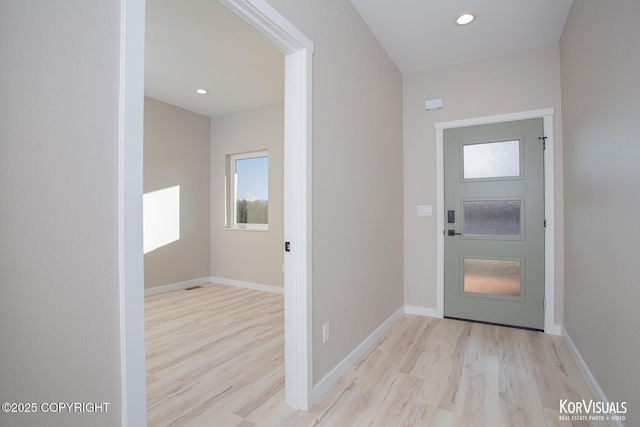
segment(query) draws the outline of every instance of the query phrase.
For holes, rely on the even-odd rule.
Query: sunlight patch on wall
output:
[[[163,246],[167,245],[180,239],[180,185],[163,189],[143,194],[143,246],[145,254]]]

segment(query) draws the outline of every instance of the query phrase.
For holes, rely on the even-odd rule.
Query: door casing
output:
[[[544,181],[545,217],[546,221],[545,238],[545,302],[544,331],[550,334],[561,335],[561,326],[556,323],[555,314],[555,205],[554,142],[553,138],[554,108],[543,109],[443,122],[435,123],[436,137],[436,173],[437,197],[436,201],[437,211],[437,252],[436,281],[437,288],[436,317],[444,318],[444,237],[445,227],[444,198],[444,130],[447,129],[505,122],[536,118],[542,118],[546,143],[544,158],[545,169],[544,174]]]
[[[296,409],[306,410],[311,406],[312,376],[311,280],[311,205],[312,65],[313,43],[267,3],[263,0],[211,0],[256,31],[285,54],[285,240],[292,242],[292,250],[285,255],[285,397],[287,404]],[[145,0],[121,0],[120,28],[119,123],[118,151],[119,155],[118,179],[119,299],[120,306],[121,426],[146,426],[146,382],[144,330],[144,302],[142,240],[142,199],[144,56]]]

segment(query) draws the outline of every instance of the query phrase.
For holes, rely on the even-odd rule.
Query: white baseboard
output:
[[[176,283],[149,288],[145,289],[144,294],[148,296],[173,291],[186,289],[192,287],[210,283],[216,283],[224,285],[245,288],[267,292],[280,294],[284,294],[284,288],[276,286],[242,281],[217,277],[204,277],[202,278],[194,279]]]
[[[212,282],[210,277],[204,277],[202,278],[194,279],[176,283],[149,288],[145,289],[144,292],[145,296],[148,296],[168,292],[172,291],[185,289],[196,286],[197,286]]]
[[[548,334],[555,335],[559,336],[563,334],[562,332],[563,330],[562,325],[556,324],[555,324],[550,327],[551,328],[545,329],[545,331],[544,332]]]
[[[245,288],[267,292],[280,294],[284,294],[284,287],[262,284],[231,279],[223,278],[214,276],[208,278],[209,282],[230,286]]]
[[[593,375],[564,327],[561,327],[562,331],[562,338],[574,360],[593,396],[596,401],[609,402],[609,401]],[[610,427],[624,427],[624,425],[621,421],[607,420]]]
[[[436,308],[405,305],[404,308],[404,313],[413,315],[417,315],[421,316],[438,318],[437,312]]]
[[[310,406],[322,397],[349,369],[376,343],[399,318],[404,312],[404,307],[402,307],[393,314],[343,360],[319,381],[313,387],[311,394],[311,399]]]

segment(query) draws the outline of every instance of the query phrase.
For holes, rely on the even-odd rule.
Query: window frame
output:
[[[238,160],[242,160],[266,157],[268,162],[269,157],[269,153],[268,149],[262,149],[253,151],[239,153],[227,155],[227,173],[225,178],[228,184],[227,188],[228,192],[225,198],[225,206],[226,215],[225,228],[228,230],[267,231],[269,228],[268,218],[266,224],[237,223],[237,162]],[[269,179],[269,169],[267,169],[267,187]]]

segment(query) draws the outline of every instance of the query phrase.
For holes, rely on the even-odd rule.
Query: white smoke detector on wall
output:
[[[426,100],[425,103],[425,110],[429,110],[440,109],[443,107],[443,101],[441,97],[440,99],[436,99]]]

